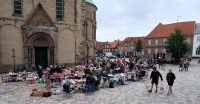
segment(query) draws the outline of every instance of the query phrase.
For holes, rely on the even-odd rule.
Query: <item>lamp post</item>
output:
[[[13,63],[14,63],[13,72],[15,72],[15,56],[16,58],[15,53],[15,49],[13,47],[12,51]]]

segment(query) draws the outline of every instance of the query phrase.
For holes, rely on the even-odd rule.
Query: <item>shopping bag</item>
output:
[[[145,87],[147,90],[148,91],[149,91],[151,86],[151,82],[149,80],[145,85]]]
[[[159,88],[161,93],[165,92],[164,91],[163,81],[162,83],[161,81]]]

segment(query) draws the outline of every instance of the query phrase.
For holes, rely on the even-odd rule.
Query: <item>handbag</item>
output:
[[[160,87],[159,86],[160,89],[161,94],[164,90],[163,82],[161,82]]]
[[[145,85],[145,87],[147,90],[148,92],[150,89],[151,84],[149,80]]]

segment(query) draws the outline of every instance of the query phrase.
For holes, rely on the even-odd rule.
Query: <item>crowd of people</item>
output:
[[[39,79],[44,77],[46,81],[46,89],[51,89],[53,85],[52,82],[56,82],[54,81],[60,82],[59,85],[63,86],[63,88],[65,92],[69,92],[75,89],[75,88],[79,82],[79,81],[76,80],[80,80],[80,83],[83,83],[81,87],[78,89],[80,89],[85,92],[90,93],[94,92],[94,91],[99,89],[99,87],[108,87],[112,88],[116,85],[122,85],[126,84],[125,80],[129,80],[136,81],[144,80],[149,77],[148,76],[149,69],[153,69],[153,70],[150,75],[151,84],[151,88],[149,90],[150,94],[152,91],[154,83],[156,86],[156,91],[157,93],[158,89],[159,76],[162,82],[163,81],[163,77],[157,69],[165,69],[165,64],[164,62],[160,60],[152,59],[147,60],[143,58],[139,57],[130,57],[128,60],[124,58],[109,60],[111,59],[106,59],[98,57],[96,57],[88,61],[88,64],[84,65],[80,65],[71,67],[63,65],[62,66],[56,65],[53,66],[51,65],[45,69],[42,69],[42,66],[35,67],[35,65],[33,65],[32,69],[37,72]],[[174,72],[173,74],[171,69],[170,68],[169,72],[166,77],[169,87],[169,89],[168,94],[172,93],[172,88],[175,78],[176,78]]]
[[[190,63],[188,63],[192,60],[191,59],[187,59],[181,58],[180,61],[179,66],[179,70],[180,72],[184,70],[187,71],[188,71],[188,68]]]
[[[120,82],[120,84],[125,84],[125,80],[127,80],[126,74],[129,72],[135,72],[131,74],[131,80],[136,81],[140,80],[141,79],[146,75],[146,71],[149,69],[147,61],[142,58],[136,57],[138,58],[129,58],[129,60],[125,60],[125,58],[119,59],[109,60],[111,59],[98,58],[94,58],[89,61],[88,64],[84,65],[80,65],[72,67],[67,66],[63,65],[62,66],[56,65],[53,66],[51,65],[45,69],[44,70],[40,64],[37,68],[34,64],[31,69],[36,72],[37,72],[38,78],[40,79],[44,77],[46,81],[46,89],[50,89],[52,85],[51,81],[52,82],[56,80],[51,80],[56,77],[54,76],[59,74],[59,77],[66,80],[72,79],[76,79],[78,80],[85,79],[85,86],[84,88],[86,92],[91,92],[95,91],[99,87],[101,83],[105,83],[108,82],[108,87],[114,87],[114,84]],[[117,75],[118,80],[113,80]],[[74,83],[71,80],[70,84]],[[68,82],[70,81],[66,81],[64,82]]]

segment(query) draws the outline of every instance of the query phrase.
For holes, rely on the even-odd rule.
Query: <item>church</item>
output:
[[[94,55],[96,46],[96,14],[97,8],[92,0],[0,0],[0,72],[7,71],[13,68],[15,62],[16,69],[27,68],[31,67],[34,63],[36,66],[40,65],[44,67],[51,65],[68,65],[81,64],[86,63],[88,59]]]

